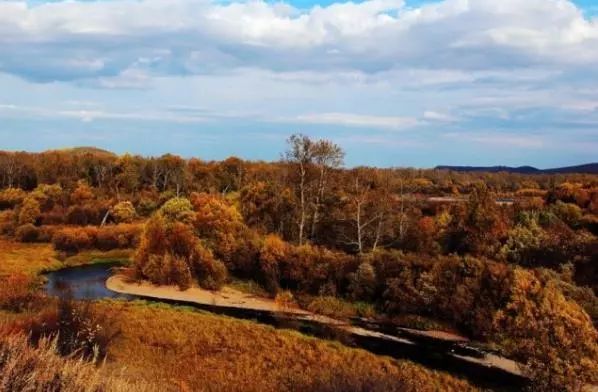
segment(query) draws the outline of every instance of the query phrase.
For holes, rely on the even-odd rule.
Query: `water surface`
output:
[[[52,296],[60,296],[69,295],[78,300],[91,300],[107,298],[118,298],[131,299],[135,297],[128,295],[114,292],[106,288],[105,282],[112,274],[112,269],[122,264],[115,262],[109,263],[94,264],[67,268],[45,274],[47,281],[45,285],[45,291]]]

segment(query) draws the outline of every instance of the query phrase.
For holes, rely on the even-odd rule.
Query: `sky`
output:
[[[544,168],[598,161],[598,0],[373,0],[358,2],[295,0],[285,2],[253,0],[105,0],[31,1],[0,0],[0,149],[36,151],[73,146],[95,146],[119,153],[157,155],[169,152],[211,160],[235,155],[247,159],[278,160],[289,135],[296,133],[333,140],[346,150],[346,165],[433,167],[437,165],[531,165]]]

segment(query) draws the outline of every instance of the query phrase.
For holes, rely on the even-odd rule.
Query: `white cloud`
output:
[[[428,110],[430,111],[425,111],[423,115],[423,119],[426,120],[436,122],[455,122],[459,119],[458,118],[450,114],[434,111],[432,111]]]
[[[65,118],[76,119],[86,123],[92,122],[97,119],[120,120],[162,121],[177,123],[202,123],[208,120],[208,116],[201,116],[193,113],[182,115],[180,113],[164,112],[151,112],[143,110],[133,111],[110,111],[99,109],[52,107],[23,106],[11,104],[0,104],[0,118],[5,117],[49,118]]]
[[[215,69],[254,67],[279,71],[330,70],[361,71],[369,73],[398,68],[415,70],[414,78],[425,79],[425,75],[417,74],[418,69],[445,69],[444,74],[435,74],[443,80],[467,80],[470,70],[492,70],[544,66],[595,65],[598,60],[598,21],[586,19],[581,11],[567,0],[446,0],[414,8],[406,7],[403,0],[371,0],[360,3],[347,2],[301,10],[284,3],[267,3],[260,0],[226,3],[204,0],[137,0],[53,2],[35,6],[23,1],[0,1],[0,69],[33,79],[60,79],[115,76],[145,60],[145,65],[151,72],[173,74],[202,73]]]
[[[294,120],[304,123],[337,125],[355,127],[362,127],[388,129],[394,130],[416,126],[418,121],[414,118],[391,116],[385,116],[363,115],[348,113],[320,113],[318,114],[308,114],[297,116]]]

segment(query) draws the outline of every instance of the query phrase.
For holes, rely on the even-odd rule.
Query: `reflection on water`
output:
[[[50,295],[55,296],[61,296],[68,292],[69,296],[75,299],[91,299],[114,298],[121,298],[130,299],[133,297],[108,290],[105,285],[106,280],[111,274],[111,269],[119,264],[115,263],[113,264],[99,264],[68,268],[46,274],[47,280],[45,287],[46,292]]]

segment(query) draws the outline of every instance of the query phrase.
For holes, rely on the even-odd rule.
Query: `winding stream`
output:
[[[277,312],[201,304],[182,301],[159,299],[142,296],[117,293],[106,288],[106,281],[112,274],[112,269],[116,264],[96,264],[77,267],[72,267],[52,272],[46,274],[47,281],[44,288],[49,295],[60,296],[66,293],[76,300],[116,299],[129,300],[139,299],[170,304],[177,306],[182,305],[232,317],[252,320],[279,328],[294,329],[307,334],[326,339],[338,340],[349,346],[361,348],[379,355],[385,355],[400,359],[408,359],[434,369],[443,370],[468,379],[481,387],[503,390],[520,390],[527,380],[506,366],[500,366],[501,358],[488,355],[463,343],[454,342],[423,335],[417,331],[388,327],[372,324],[362,324],[338,328],[310,318]]]

